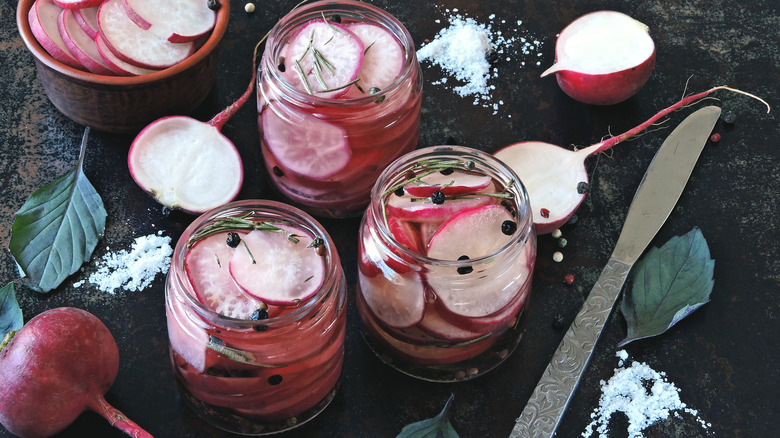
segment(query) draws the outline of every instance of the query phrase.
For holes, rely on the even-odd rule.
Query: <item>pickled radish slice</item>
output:
[[[323,98],[336,98],[347,92],[349,84],[357,78],[364,58],[362,40],[342,25],[322,19],[315,19],[304,25],[285,49],[286,67],[284,75],[288,82],[300,89]]]
[[[362,295],[367,305],[373,314],[385,324],[397,328],[411,327],[422,320],[425,308],[424,289],[419,275],[415,272],[388,277],[380,275],[376,277],[370,277],[363,275],[359,275],[359,284]]]
[[[423,318],[418,325],[421,330],[437,338],[449,341],[462,342],[476,339],[488,332],[480,333],[457,326],[449,322],[440,315],[435,306],[428,306],[426,310]]]
[[[429,199],[415,197],[407,195],[399,196],[393,193],[388,196],[387,201],[387,205],[388,215],[399,217],[398,218],[420,223],[441,222],[448,219],[458,212],[465,209],[488,205],[495,202],[495,198],[488,196],[475,196],[466,198],[446,199],[444,203],[440,204],[435,204]],[[486,188],[477,193],[495,193],[495,188],[492,183]]]
[[[487,333],[500,334],[514,326],[517,318],[524,306],[531,287],[527,287],[515,296],[515,297],[508,305],[496,312],[490,315],[482,317],[467,317],[450,312],[444,305],[438,306],[441,318],[462,330],[475,332],[483,334]]]
[[[241,290],[255,298],[270,304],[283,305],[295,305],[313,296],[319,289],[324,279],[325,269],[324,260],[313,247],[309,247],[313,240],[304,230],[291,228],[289,232],[297,235],[300,240],[296,243],[289,240],[286,233],[279,232],[255,230],[244,236],[229,263],[230,274]]]
[[[439,171],[421,178],[409,184],[404,187],[405,192],[414,197],[430,197],[434,191],[440,190],[446,195],[455,195],[471,193],[476,193],[488,187],[491,183],[491,179],[489,176],[463,172],[454,169],[451,173],[444,174]]]
[[[352,153],[347,142],[346,132],[338,126],[323,121],[309,115],[302,115],[289,119],[283,119],[273,110],[269,108],[262,113],[262,124],[264,137],[271,152],[285,169],[311,179],[325,179],[344,169],[350,160]]]
[[[419,253],[423,250],[419,237],[419,233],[411,223],[399,219],[391,216],[387,218],[388,228],[391,233],[397,242],[412,251]],[[403,273],[411,271],[411,261],[395,251],[392,256],[386,260],[387,264],[395,271],[399,273]]]
[[[212,310],[224,316],[240,319],[250,319],[253,312],[260,307],[261,303],[243,292],[235,283],[229,271],[229,262],[236,250],[226,245],[226,233],[218,233],[204,238],[196,242],[185,256],[185,270],[199,301]]]
[[[356,22],[345,26],[360,38],[364,46],[364,52],[363,63],[357,76],[359,80],[358,84],[364,93],[369,93],[372,88],[384,90],[394,83],[399,76],[404,65],[405,57],[404,50],[397,38],[389,31],[379,26],[368,23]],[[354,93],[356,87],[352,87],[351,93]]]
[[[520,270],[509,267],[501,274],[488,277],[481,275],[479,265],[471,265],[465,260],[462,267],[472,267],[470,271],[459,271],[457,275],[452,275],[457,268],[450,266],[431,266],[428,281],[444,307],[456,314],[469,317],[484,317],[500,311],[516,297],[519,288],[525,281]],[[512,215],[500,205],[490,205],[461,211],[448,220],[431,239],[428,249],[428,257],[441,260],[458,260],[462,255],[474,259],[491,254],[505,245],[513,238],[515,234],[507,235],[502,230],[502,224],[506,221],[514,221]],[[486,263],[495,262],[491,260]]]

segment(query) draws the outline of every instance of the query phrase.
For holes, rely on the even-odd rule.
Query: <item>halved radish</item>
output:
[[[55,59],[71,67],[83,70],[85,69],[68,50],[60,33],[58,27],[58,19],[63,9],[55,4],[52,0],[36,0],[28,13],[28,18],[31,30],[36,39],[47,52]]]
[[[97,19],[98,6],[95,7],[91,7],[80,9],[72,9],[72,11],[77,23],[81,26],[85,33],[91,37],[89,38],[95,39],[99,33]]]
[[[194,213],[199,213],[231,201],[237,196],[243,181],[242,161],[236,148],[215,126],[183,116],[173,116],[160,119],[144,128],[133,141],[128,156],[128,165],[133,179],[163,205]]]
[[[53,0],[56,4],[62,8],[69,9],[81,9],[85,8],[96,7],[100,5],[104,0]]]
[[[302,176],[312,179],[325,179],[344,169],[351,157],[352,153],[348,145],[346,133],[341,127],[329,123],[307,114],[297,114],[287,119],[282,119],[272,107],[273,103],[261,114],[262,118],[263,137],[269,149],[283,167]]]
[[[172,66],[182,61],[194,52],[195,46],[193,42],[181,43],[172,43],[138,26],[127,16],[123,0],[106,0],[98,9],[98,23],[100,33],[111,50],[119,59],[142,68],[161,69]]]
[[[72,55],[89,71],[96,74],[107,75],[113,75],[121,73],[112,69],[105,63],[100,55],[95,41],[86,34],[81,26],[77,23],[72,10],[64,9],[61,13],[58,20],[58,27],[61,35],[66,46]]]
[[[411,327],[422,320],[425,307],[425,299],[423,285],[419,275],[415,272],[395,275],[388,274],[371,277],[360,274],[358,275],[360,292],[365,300],[372,313],[384,324],[397,328]]]
[[[285,61],[287,65],[284,75],[288,82],[300,89],[323,98],[336,98],[346,93],[351,82],[355,80],[363,62],[364,47],[361,39],[340,24],[322,19],[316,19],[304,24],[285,49]]]
[[[208,2],[204,0],[167,0],[163,1],[135,0],[124,0],[128,17],[140,27],[151,32],[160,37],[174,43],[179,43],[192,41],[207,33],[214,27],[216,20],[216,13],[208,7]]]
[[[118,58],[111,52],[102,36],[99,34],[95,37],[95,41],[99,54],[105,63],[113,70],[122,75],[130,75],[135,76],[157,72],[159,70],[155,70],[142,68],[125,62]]]
[[[348,23],[347,28],[360,38],[364,46],[364,53],[363,62],[357,77],[359,80],[358,87],[351,87],[347,97],[360,97],[384,90],[394,83],[400,74],[405,62],[405,51],[396,37],[389,31],[379,26],[363,22]]]
[[[389,195],[387,199],[387,207],[388,215],[395,216],[402,219],[420,223],[440,223],[448,219],[461,210],[491,204],[495,202],[495,198],[488,196],[479,196],[479,193],[495,193],[495,186],[492,184],[472,196],[465,198],[445,199],[445,202],[441,204],[434,204],[431,199],[418,198],[406,195],[399,196],[394,193]]]
[[[230,261],[230,274],[241,289],[250,295],[265,302],[278,305],[295,305],[313,296],[319,289],[324,280],[325,268],[324,260],[310,244],[314,240],[305,230],[291,227],[290,232],[298,235],[300,240],[296,243],[289,240],[286,233],[255,230],[244,236],[240,245]]]
[[[509,266],[501,271],[493,269],[490,275],[483,275],[482,270],[499,262],[491,259],[478,265],[469,264],[467,260],[463,260],[463,266],[472,268],[463,270],[450,266],[431,266],[426,279],[444,306],[453,313],[469,317],[481,317],[493,314],[502,309],[515,298],[528,275],[521,275]],[[503,224],[507,221],[515,222],[513,216],[501,205],[489,205],[460,211],[447,221],[431,239],[428,249],[428,256],[433,259],[455,261],[465,257],[474,259],[489,255],[510,242],[516,232],[505,234]]]
[[[199,300],[207,307],[220,314],[228,317],[240,319],[250,319],[253,312],[261,306],[261,302],[244,293],[235,283],[229,272],[229,263],[236,250],[226,245],[226,233],[218,233],[198,240],[186,254],[184,263],[187,275]]]
[[[469,173],[458,170],[454,170],[450,172],[436,172],[413,181],[408,184],[404,187],[405,192],[414,197],[430,197],[434,191],[440,191],[446,195],[456,195],[472,193],[476,193],[488,187],[491,183],[491,178],[485,175]]]

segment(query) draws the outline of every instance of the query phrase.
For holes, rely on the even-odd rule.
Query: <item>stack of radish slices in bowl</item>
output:
[[[152,2],[145,0],[20,0],[17,12],[17,25],[24,42],[34,56],[39,75],[49,98],[60,111],[77,122],[105,131],[130,133],[138,131],[151,121],[165,115],[189,113],[204,100],[214,81],[216,49],[226,30],[229,13],[229,1],[223,0],[215,4],[221,7],[211,10],[206,1],[175,0]]]

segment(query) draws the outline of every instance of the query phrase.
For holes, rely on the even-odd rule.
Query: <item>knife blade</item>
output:
[[[721,112],[721,108],[709,106],[692,113],[669,135],[657,152],[638,187],[629,209],[615,249],[582,307],[564,336],[513,429],[509,438],[539,438],[550,437],[554,434],[590,359],[592,353],[632,266],[644,251],[671,213],[683,190]]]

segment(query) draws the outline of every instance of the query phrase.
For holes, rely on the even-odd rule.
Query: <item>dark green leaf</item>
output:
[[[12,228],[12,236],[9,245],[12,254],[27,278],[29,286],[39,292],[48,292],[60,285],[63,281],[89,259],[105,229],[106,212],[102,200],[84,174],[82,170],[89,129],[87,127],[82,140],[80,156],[76,167],[57,180],[33,193],[17,213]]]
[[[454,397],[454,393],[448,399],[442,411],[435,417],[410,424],[404,427],[396,438],[460,438],[449,421],[449,409]]]
[[[714,262],[710,257],[708,245],[699,228],[695,228],[683,236],[676,236],[659,248],[651,248],[635,267],[631,274],[632,286],[625,294],[621,303],[621,310],[627,322],[628,330],[627,337],[619,343],[620,347],[632,341],[661,334],[708,301],[714,284],[713,276]]]
[[[4,339],[8,333],[18,330],[23,326],[23,316],[21,308],[19,306],[15,295],[13,282],[9,282],[7,285],[0,289],[0,340]]]

